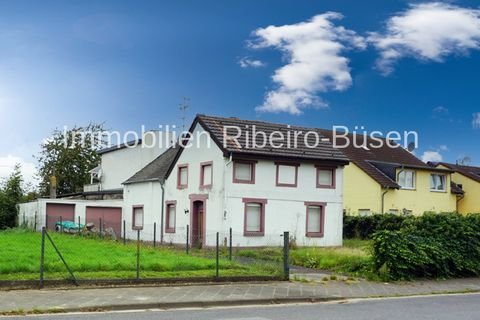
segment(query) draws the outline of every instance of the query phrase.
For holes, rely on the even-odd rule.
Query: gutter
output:
[[[163,244],[164,238],[164,197],[165,193],[164,182],[160,182],[161,190],[162,188],[161,205],[161,222],[160,239],[160,243]]]
[[[385,200],[385,196],[388,192],[391,189],[388,187],[386,187],[385,191],[382,193],[381,198],[381,212],[382,214],[385,213],[384,210]]]
[[[466,194],[459,194],[461,195],[457,195],[456,206],[456,212],[458,213],[459,202],[464,199],[465,195]]]

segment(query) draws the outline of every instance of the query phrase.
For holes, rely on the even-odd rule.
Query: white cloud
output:
[[[263,61],[251,59],[247,57],[243,57],[245,58],[241,58],[238,62],[241,68],[260,68],[265,66],[266,65]]]
[[[439,148],[440,151],[448,151],[448,149],[449,151],[448,146],[444,145],[440,145]]]
[[[0,156],[0,179],[8,178],[11,174],[16,164],[21,164],[21,169],[25,183],[30,183],[36,185],[38,182],[35,176],[37,172],[34,164],[26,161],[22,158],[11,155],[3,156],[5,157]]]
[[[327,105],[316,95],[321,92],[345,90],[352,85],[352,79],[348,65],[349,61],[342,53],[352,47],[364,49],[366,45],[364,39],[352,31],[340,26],[335,26],[332,21],[343,18],[341,14],[333,12],[329,12],[315,16],[307,21],[289,25],[277,26],[270,26],[258,29],[252,33],[256,37],[250,44],[251,48],[259,49],[273,47],[283,52],[287,64],[276,70],[272,78],[277,87],[266,93],[264,103],[257,107],[257,111],[268,112],[287,112],[291,114],[300,114],[305,107],[323,107]]]
[[[473,114],[472,125],[474,129],[480,129],[480,112],[478,112]]]
[[[443,106],[438,106],[434,108],[433,111],[435,113],[447,114],[449,113],[449,109]]]
[[[387,74],[393,71],[393,64],[398,60],[404,57],[412,57],[423,60],[441,62],[445,56],[453,54],[467,54],[469,50],[480,48],[480,10],[476,9],[463,8],[455,5],[438,2],[430,2],[432,3],[413,4],[405,11],[401,12],[387,20],[385,33],[371,33],[368,39],[380,52],[380,57],[377,62],[377,66],[383,73]]]
[[[439,152],[435,151],[425,151],[421,157],[423,162],[430,162],[428,161],[437,162],[441,162],[443,159],[442,155]]]

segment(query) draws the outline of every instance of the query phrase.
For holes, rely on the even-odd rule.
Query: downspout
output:
[[[226,219],[227,201],[227,187],[226,189],[227,183],[227,177],[226,170],[228,166],[232,163],[232,153],[230,153],[230,156],[228,162],[227,161],[223,169],[224,187],[224,197],[223,208],[224,220]]]
[[[459,212],[458,208],[459,206],[459,202],[464,199],[465,195],[464,194],[460,194],[462,195],[457,196],[456,205],[456,210],[457,214]]]
[[[385,196],[388,192],[390,188],[388,187],[386,187],[385,191],[382,193],[381,198],[381,214],[386,213],[384,212]]]
[[[164,238],[164,197],[165,193],[164,182],[161,182],[160,180],[160,185],[162,190],[161,203],[161,224],[160,239],[160,243],[163,244]]]

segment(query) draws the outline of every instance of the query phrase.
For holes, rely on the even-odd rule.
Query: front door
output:
[[[203,201],[198,200],[193,202],[192,223],[192,246],[199,248],[201,248],[204,242],[204,205]]]

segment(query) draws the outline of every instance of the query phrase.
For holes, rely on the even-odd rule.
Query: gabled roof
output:
[[[122,184],[129,184],[145,182],[158,181],[162,183],[166,179],[167,173],[175,158],[180,149],[178,146],[176,147],[172,147],[167,150],[150,163],[143,168],[130,178]]]
[[[352,142],[355,138],[356,144],[351,143],[340,149],[350,160],[384,188],[400,188],[396,181],[396,170],[399,168],[434,171],[450,172],[450,170],[443,170],[434,168],[418,159],[411,153],[400,146],[396,147],[392,147],[387,144],[385,139],[382,139],[384,143],[379,148],[367,147],[358,147],[366,144],[368,146],[378,146],[379,142],[369,137],[366,138],[362,135],[357,135],[349,134],[348,137]],[[333,131],[329,130],[322,130],[320,131],[333,142],[334,136]],[[343,146],[345,142],[344,138],[337,137],[337,146]],[[394,145],[392,142],[390,145]]]
[[[225,157],[231,157],[234,159],[270,159],[288,161],[303,161],[320,162],[325,164],[340,165],[347,165],[349,162],[348,158],[341,152],[333,147],[331,143],[321,133],[319,129],[294,126],[251,120],[243,120],[231,117],[230,118],[204,115],[198,113],[188,132],[192,133],[198,123],[207,131],[212,139],[222,152]],[[289,131],[292,136],[294,131],[301,131],[304,133],[298,135],[298,145],[293,148],[293,142],[290,148],[286,145],[281,148],[254,148],[252,145],[252,128],[255,127],[256,132],[263,132],[268,136],[273,132],[281,132],[285,137],[286,142]],[[241,129],[241,134],[236,140],[228,139],[224,144],[224,128],[233,126]],[[305,132],[315,131],[319,138],[319,140],[316,148],[309,148],[304,142]],[[168,171],[166,176],[169,176],[182,152],[184,148],[180,147],[178,152]],[[307,144],[314,145],[316,141],[314,134],[307,136]],[[227,130],[227,135],[233,136],[236,132]],[[257,135],[256,143],[261,144],[261,138]],[[247,141],[247,131],[250,136]]]
[[[205,130],[209,132],[212,138],[224,153],[239,157],[244,156],[300,159],[317,161],[324,160],[348,164],[348,158],[341,152],[333,147],[329,141],[324,141],[324,137],[319,129],[309,128],[251,120],[243,120],[236,118],[229,118],[201,115],[197,115],[194,124],[200,123]],[[255,132],[264,132],[268,138],[272,132],[281,132],[285,138],[283,147],[279,148],[275,148],[268,146],[265,148],[254,148],[252,142],[254,138],[252,133],[255,126]],[[317,133],[320,138],[316,148],[309,148],[304,142],[305,134],[307,131],[313,131]],[[231,136],[236,134],[236,129],[227,129],[232,126],[238,127],[241,131],[241,135],[236,140],[228,139],[224,144],[224,133],[226,127],[226,133]],[[291,136],[291,141],[293,141],[293,131],[303,132],[298,135],[296,140],[298,144],[295,148],[292,144],[288,147],[286,141],[289,133]],[[307,136],[307,144],[314,145],[316,141],[316,137],[312,134]],[[256,135],[255,140],[259,146],[263,141],[262,135]]]
[[[438,163],[433,163],[431,164],[436,166],[441,165],[446,167],[475,181],[480,183],[480,167],[470,166],[461,165],[442,162],[436,162]]]

